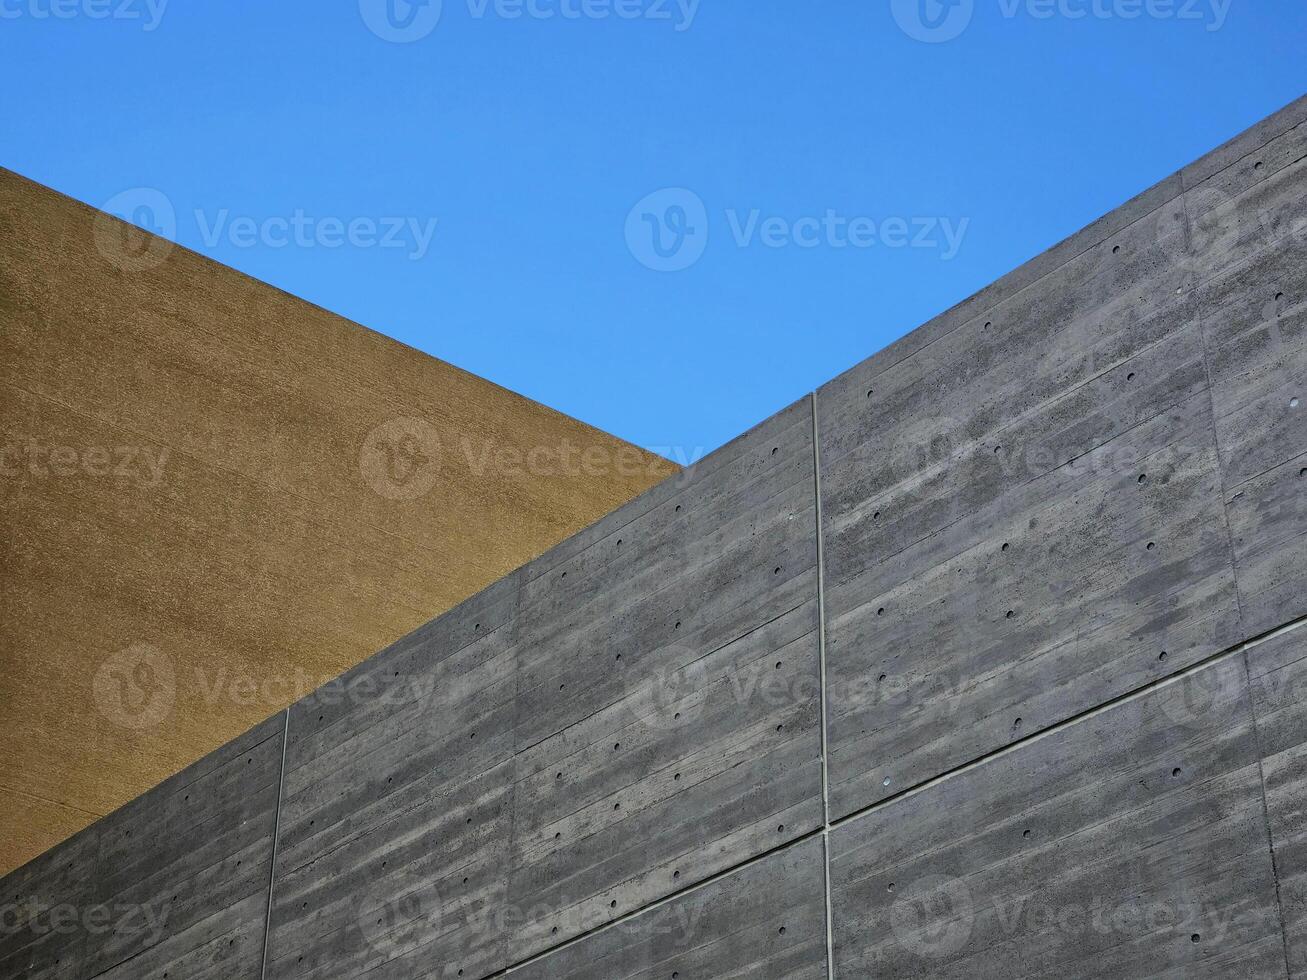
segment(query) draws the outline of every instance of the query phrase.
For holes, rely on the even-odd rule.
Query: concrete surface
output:
[[[259,828],[240,834],[272,886],[265,977],[471,978],[918,977],[1307,977],[1307,795],[1306,677],[1307,454],[1303,252],[1307,239],[1306,98],[1070,238],[706,459],[609,515],[271,720],[288,727],[274,859]],[[196,847],[194,866],[174,862],[134,892],[204,902],[233,938],[247,935],[258,908],[195,831],[164,822],[163,847]],[[23,922],[4,939],[3,962],[47,963],[59,951],[95,970],[130,951],[80,929],[54,943]],[[95,868],[82,835],[4,881],[8,889],[84,901],[67,867]],[[218,955],[183,917],[180,933],[138,955],[142,964]],[[117,814],[90,828],[104,849],[129,822]],[[219,778],[206,805],[226,815]],[[199,892],[186,883],[203,874],[220,886]]]
[[[678,467],[499,387],[0,169],[0,583],[0,704],[0,874],[12,870],[653,485]]]

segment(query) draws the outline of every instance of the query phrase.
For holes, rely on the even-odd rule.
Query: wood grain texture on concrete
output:
[[[785,978],[789,980],[821,980],[827,976],[823,848],[821,839],[809,839],[633,917],[616,923],[508,974],[522,980],[666,980],[670,978]]]
[[[260,980],[282,755],[284,715],[276,715],[4,878],[3,926],[0,930],[0,976],[37,980],[152,980],[183,977],[198,980]]]
[[[833,816],[843,816],[1215,653],[1241,638],[1202,339],[1180,202],[1169,200],[921,351],[882,371],[856,369],[818,394],[830,692],[830,793]]]
[[[154,980],[165,977],[185,977],[189,980],[260,980],[281,772],[285,715],[280,713],[182,771],[101,821],[95,872],[95,904],[120,916],[113,929],[87,939],[83,976],[105,980]]]
[[[101,913],[94,909],[94,872],[99,845],[100,823],[80,831],[2,879],[0,894],[0,976],[36,980],[82,980],[88,934],[97,934],[112,927],[112,911]]]
[[[500,581],[291,708],[267,977],[280,980],[363,975],[376,978],[483,977],[507,966],[505,939],[513,758],[513,738],[517,681],[515,638],[519,574]]]
[[[1258,753],[1243,659],[1236,654],[1023,744],[976,767],[872,811],[836,829],[831,836],[832,917],[837,978],[883,977],[1000,978],[1065,976],[1115,978],[1284,977],[1286,964],[1264,815]]]
[[[805,400],[434,621],[292,708],[271,931],[269,977],[332,977],[353,972],[383,977],[486,976],[809,833],[821,824],[821,758],[812,418]]]
[[[1292,978],[1307,977],[1307,625],[1248,649],[1247,657],[1262,763],[1266,803],[1286,939],[1286,953]]]
[[[820,674],[818,648],[814,465],[810,402],[806,398],[601,522],[586,535],[550,551],[523,570],[518,649],[520,676],[510,891],[511,901],[527,913],[512,939],[514,956],[524,957],[587,931],[814,830],[822,822]]]
[[[1307,635],[1302,608],[1305,463],[1292,391],[1302,359],[1302,101],[1147,192],[891,348],[497,580],[160,787],[2,880],[0,970],[51,980],[142,977],[411,980],[498,978],[825,977],[830,926],[836,977],[1307,977]],[[110,694],[160,679],[170,662],[147,651],[106,679]],[[52,523],[71,503],[14,483],[5,500]],[[100,908],[151,911],[104,931]],[[82,910],[72,931],[50,931],[62,905]],[[16,414],[31,402],[0,387]],[[182,528],[185,493],[168,503]],[[25,616],[59,618],[32,601]]]
[[[0,520],[8,531],[0,541],[0,696],[7,720],[0,733],[0,872],[16,867],[625,502],[678,468],[610,436],[0,169]]]

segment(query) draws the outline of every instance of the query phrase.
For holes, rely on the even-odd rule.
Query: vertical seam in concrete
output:
[[[539,951],[499,971],[486,975],[483,980],[509,975],[545,959],[565,949],[579,945],[597,935],[618,929],[646,914],[680,901],[734,876],[777,855],[816,840],[824,834],[822,828],[816,828],[791,840],[760,852],[734,865],[714,873],[694,884],[650,902],[612,920],[593,927],[555,945]]]
[[[824,552],[820,470],[821,466],[819,437],[817,393],[814,389],[810,398],[813,446],[817,577],[819,669],[821,700],[820,708],[821,726],[821,771],[823,822],[822,829],[825,913],[828,980],[834,980],[833,939],[833,910],[830,865],[830,831],[828,737],[828,685],[827,681],[824,585]]]
[[[1194,312],[1197,318],[1210,410],[1210,420],[1221,501],[1221,512],[1226,528],[1227,547],[1229,555],[1240,634],[1243,633],[1242,599],[1238,565],[1234,546],[1232,525],[1229,512],[1229,489],[1227,485],[1224,462],[1216,418],[1216,409],[1206,322],[1201,302],[1201,282],[1193,246],[1192,223],[1188,210],[1187,189],[1182,177],[1178,200],[1180,205],[1185,251],[1192,264],[1191,268]]]
[[[511,904],[509,900],[513,885],[513,859],[517,846],[517,826],[516,821],[518,784],[518,741],[520,721],[519,712],[522,692],[521,681],[522,653],[519,647],[526,583],[524,566],[511,573],[515,576],[513,607],[509,648],[512,652],[513,688],[513,699],[508,777],[511,782],[506,798],[508,809],[508,853],[504,878],[504,904],[506,908]],[[489,976],[507,975],[523,965],[513,963],[511,949],[511,935],[506,929],[501,936],[503,967]]]
[[[1277,911],[1281,932],[1286,971],[1286,977],[1292,975],[1287,934],[1287,924],[1284,913],[1275,848],[1274,839],[1269,812],[1269,806],[1263,760],[1264,752],[1257,713],[1248,647],[1242,653],[1248,687],[1249,712],[1252,723],[1263,806],[1263,814],[1272,869],[1272,875]]]
[[[265,917],[265,933],[262,952],[260,974],[261,980],[266,980],[266,969],[270,935],[280,824],[280,816],[284,791],[289,727],[289,706],[284,710],[283,739],[278,785],[277,801],[274,822],[268,891],[267,907]]]

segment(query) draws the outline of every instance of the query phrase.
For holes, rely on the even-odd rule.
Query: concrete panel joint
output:
[[[270,980],[549,977],[639,980],[716,977],[1307,977],[1307,375],[1307,98],[1143,194],[416,631],[140,800],[3,880],[25,909],[162,901],[170,913],[161,932],[52,935],[34,913],[0,935],[0,975],[42,977],[203,977]]]

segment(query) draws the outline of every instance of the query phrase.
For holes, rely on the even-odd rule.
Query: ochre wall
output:
[[[594,429],[181,248],[165,244],[37,184],[0,169],[0,726],[0,874],[13,869],[589,523],[675,471],[675,467]]]

